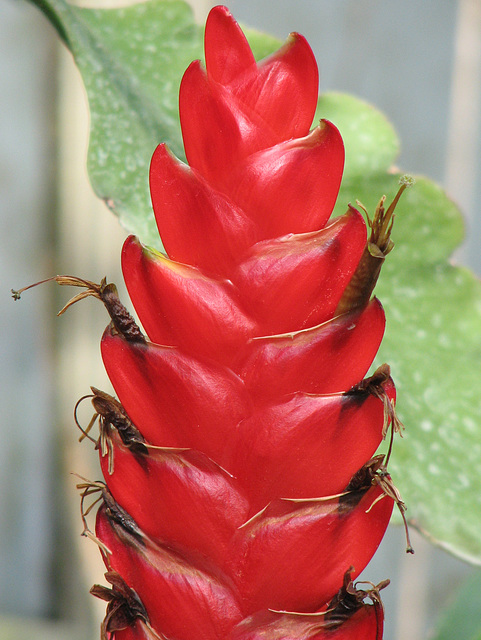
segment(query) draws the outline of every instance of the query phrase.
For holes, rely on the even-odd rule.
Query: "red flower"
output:
[[[217,6],[208,17],[205,39],[206,70],[197,60],[186,70],[180,90],[180,115],[188,166],[175,159],[163,144],[153,153],[150,178],[154,212],[168,258],[128,237],[122,253],[123,274],[133,303],[149,339],[144,339],[120,306],[108,305],[113,321],[102,338],[102,357],[120,402],[94,389],[94,405],[101,418],[101,462],[106,484],[95,533],[102,546],[113,589],[96,587],[96,594],[110,602],[103,635],[105,639],[234,640],[381,639],[383,616],[377,589],[359,591],[350,582],[363,570],[384,536],[395,498],[381,457],[372,458],[393,415],[394,386],[385,367],[364,381],[383,336],[385,320],[380,302],[370,297],[379,269],[370,266],[365,220],[355,208],[329,223],[343,173],[344,151],[339,131],[327,120],[310,130],[317,102],[318,72],[312,52],[303,37],[294,33],[277,53],[257,65],[243,33],[226,8]],[[386,254],[392,245],[377,235],[369,241]],[[96,297],[107,298],[102,284]]]

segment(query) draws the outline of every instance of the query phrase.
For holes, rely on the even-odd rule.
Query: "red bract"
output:
[[[395,390],[386,365],[365,380],[384,334],[385,318],[381,303],[371,295],[382,261],[392,246],[386,233],[392,211],[379,204],[369,241],[363,216],[351,206],[345,215],[329,222],[340,184],[345,154],[340,134],[331,122],[312,123],[317,101],[318,75],[314,57],[304,38],[294,33],[277,53],[257,65],[243,33],[226,8],[215,7],[208,18],[205,37],[206,69],[196,61],[185,72],[180,91],[180,116],[188,166],[175,159],[163,144],[153,153],[150,180],[155,217],[168,257],[143,246],[134,236],[126,239],[121,262],[128,291],[148,337],[144,338],[109,286],[75,281],[105,302],[112,320],[102,339],[102,357],[119,401],[94,389],[93,403],[101,422],[100,459],[106,485],[83,486],[85,497],[100,489],[103,503],[98,512],[96,535],[103,552],[113,590],[97,587],[95,593],[110,602],[103,637],[118,640],[256,640],[381,639],[383,614],[377,590],[359,591],[350,581],[364,569],[383,537],[395,501],[401,504],[381,456],[373,457],[390,423],[395,427]]]

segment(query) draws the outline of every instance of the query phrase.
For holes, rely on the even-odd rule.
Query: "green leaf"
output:
[[[346,151],[346,160],[343,179],[345,183],[352,178],[369,175],[378,172],[386,172],[397,158],[400,146],[397,135],[390,123],[383,114],[367,103],[353,96],[332,92],[321,95],[315,117],[315,123],[322,118],[332,121],[339,129],[342,135]]]
[[[386,261],[375,292],[385,307],[387,319],[386,334],[374,366],[389,362],[398,390],[397,411],[406,428],[403,439],[396,442],[390,466],[391,473],[408,507],[408,519],[435,543],[469,562],[481,565],[481,464],[481,303],[481,284],[469,270],[452,266],[449,262],[450,255],[463,240],[464,226],[459,210],[439,186],[423,177],[418,177],[415,186],[404,193],[397,207],[393,236],[395,248]],[[372,112],[370,125],[362,124],[369,106],[361,103],[357,106],[354,97],[350,106],[347,101],[340,108],[341,118],[330,116],[338,125],[346,145],[346,171],[334,214],[344,213],[349,202],[361,201],[372,215],[380,196],[386,195],[388,204],[393,199],[399,187],[400,174],[386,173],[397,152],[397,141],[388,123],[376,112]],[[371,153],[369,161],[361,150],[363,146]],[[377,145],[376,130],[381,136]]]
[[[179,85],[183,72],[193,59],[200,57],[202,49],[202,33],[200,27],[194,24],[191,10],[185,3],[176,1],[149,2],[113,10],[80,8],[61,0],[42,0],[38,3],[58,29],[72,52],[83,79],[88,94],[91,120],[91,133],[88,157],[88,168],[92,185],[97,195],[108,203],[127,229],[151,242],[157,235],[151,208],[148,183],[148,168],[153,151],[159,142],[167,142],[176,155],[183,156],[177,102]]]
[[[413,187],[404,193],[397,208],[393,236],[395,248],[386,261],[375,292],[385,307],[387,319],[386,333],[375,366],[387,361],[391,366],[398,392],[397,411],[406,428],[403,439],[396,441],[390,467],[393,478],[407,504],[409,520],[434,542],[469,562],[481,564],[481,539],[479,533],[481,525],[481,438],[480,433],[481,397],[481,284],[469,270],[451,265],[448,258],[462,240],[465,229],[459,212],[440,187],[421,176]],[[357,197],[372,214],[380,196],[386,194],[390,203],[398,188],[399,175],[374,174],[351,176],[343,183],[337,205],[338,213],[345,211],[345,203]]]
[[[397,440],[392,460],[392,475],[407,504],[409,517],[437,543],[471,562],[481,563],[481,436],[481,286],[469,271],[452,267],[447,260],[462,238],[463,226],[458,210],[437,185],[418,177],[417,184],[403,195],[398,209],[393,238],[396,244],[385,265],[376,291],[387,313],[387,332],[378,360],[390,363],[398,389],[398,412],[406,427],[403,440]],[[91,137],[89,151],[89,171],[94,189],[120,217],[122,224],[146,243],[160,247],[152,215],[148,190],[148,167],[153,150],[159,142],[167,142],[178,158],[183,156],[177,110],[178,89],[182,73],[191,61],[202,56],[202,29],[194,24],[189,7],[179,0],[155,0],[123,9],[99,10],[72,7],[63,0],[35,0],[72,51],[87,88],[91,114]],[[339,127],[346,146],[346,169],[335,213],[344,213],[349,202],[361,201],[372,213],[380,196],[386,194],[389,202],[397,190],[398,176],[390,172],[399,148],[398,138],[386,118],[370,105],[347,95],[333,93],[321,96],[316,117],[329,119]],[[247,33],[258,58],[266,55],[278,47],[278,40],[255,32]]]
[[[402,288],[393,292],[385,279],[379,292],[387,307],[389,328],[380,358],[391,362],[398,383],[399,413],[407,428],[404,441],[397,444],[392,464],[392,473],[409,507],[409,514],[418,526],[445,547],[468,561],[479,563],[481,558],[480,524],[481,500],[479,489],[481,481],[479,429],[481,374],[478,363],[481,357],[481,342],[479,328],[481,324],[481,288],[468,271],[439,265],[425,274],[421,269],[404,272]],[[403,299],[394,303],[394,296],[400,295]]]
[[[458,638],[461,640],[481,640],[481,572],[477,570],[462,586],[455,595],[456,597],[452,602],[445,610],[438,621],[436,630],[433,636],[429,636],[433,640],[452,640]]]

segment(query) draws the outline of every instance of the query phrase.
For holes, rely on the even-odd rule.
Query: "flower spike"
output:
[[[103,482],[80,481],[83,534],[94,540],[101,550],[110,587],[94,586],[92,593],[108,603],[101,629],[102,640],[382,640],[384,614],[379,593],[389,582],[353,584],[380,544],[396,503],[404,519],[406,508],[387,470],[396,432],[403,428],[395,412],[396,390],[387,364],[368,374],[384,335],[386,318],[380,301],[372,295],[383,261],[393,246],[391,235],[395,206],[408,180],[388,208],[382,198],[371,221],[349,204],[346,215],[330,220],[339,191],[344,163],[344,145],[338,128],[326,119],[311,127],[317,103],[318,73],[313,53],[303,36],[292,34],[278,52],[257,63],[244,34],[226,7],[212,9],[205,29],[205,66],[195,60],[183,75],[179,99],[181,127],[188,164],[178,161],[162,143],[154,151],[150,168],[150,185],[154,214],[167,255],[144,246],[131,235],[122,249],[122,272],[143,331],[119,300],[115,285],[66,276],[53,278],[60,284],[82,288],[63,310],[89,295],[102,300],[111,319],[101,339],[101,356],[117,397],[93,387],[75,406],[75,423],[98,452]],[[85,429],[77,416],[79,402],[91,398],[94,414]],[[375,453],[391,428],[388,455]],[[95,529],[86,521],[97,507]]]

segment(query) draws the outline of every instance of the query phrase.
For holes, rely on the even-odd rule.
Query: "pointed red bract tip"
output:
[[[314,395],[298,394],[283,401],[279,401],[255,412],[253,416],[240,423],[229,466],[247,493],[251,506],[250,515],[254,514],[276,498],[312,498],[340,493],[344,490],[353,475],[375,452],[381,443],[383,435],[384,406],[382,400],[367,392],[355,394]],[[386,381],[386,394],[394,394],[392,381]],[[343,451],[342,464],[339,464],[339,450]]]
[[[155,217],[162,240],[168,254],[174,260],[201,268],[207,273],[215,276],[228,277],[234,267],[247,250],[260,238],[255,223],[237,206],[227,197],[214,190],[204,179],[187,165],[176,159],[169,151],[165,145],[159,145],[153,155],[150,168],[150,188]]]
[[[361,214],[354,209],[323,229],[309,234],[293,234],[255,244],[231,277],[237,287],[242,304],[259,323],[264,335],[302,329],[314,326],[332,318],[343,293],[357,267],[366,243],[366,227]]]
[[[260,115],[236,101],[228,90],[219,84],[209,82],[206,74],[200,65],[200,61],[192,63],[186,71],[181,82],[179,98],[180,119],[186,156],[190,166],[199,171],[202,176],[215,187],[222,186],[230,169],[253,152],[270,147],[278,142],[276,136],[264,124]]]
[[[282,47],[273,54],[259,63],[256,77],[239,78],[235,86],[231,86],[231,90],[237,98],[263,116],[267,126],[273,130],[280,141],[307,135],[313,121],[317,105],[319,76],[317,64],[313,53],[305,38],[299,34],[293,32]]]
[[[256,65],[251,49],[242,30],[226,6],[217,6],[211,10],[207,19],[205,29],[205,56],[207,73],[210,80],[226,85],[232,82],[240,75]]]
[[[205,38],[206,72],[202,69],[199,61],[192,63],[182,78],[179,100],[181,128],[188,162],[213,184],[222,188],[225,181],[224,173],[248,155],[275,145],[289,139],[306,136],[313,121],[318,95],[318,71],[315,58],[306,40],[298,34],[291,34],[283,47],[257,65],[247,41],[239,26],[225,7],[216,7],[210,13],[206,27]]]
[[[175,262],[156,252],[143,248],[132,235],[124,244],[122,255],[122,268],[127,289],[144,328],[152,341],[162,345],[178,346],[197,357],[213,359],[224,364],[230,364],[239,350],[248,339],[257,333],[257,323],[245,313],[239,302],[236,290],[232,283],[209,278],[196,268]]]
[[[243,162],[234,167],[225,178],[230,197],[259,225],[263,238],[271,238],[293,233],[303,233],[318,230],[324,226],[332,213],[338,194],[344,166],[344,145],[338,129],[329,121],[324,121],[306,137],[287,141],[270,148],[251,155]]]

